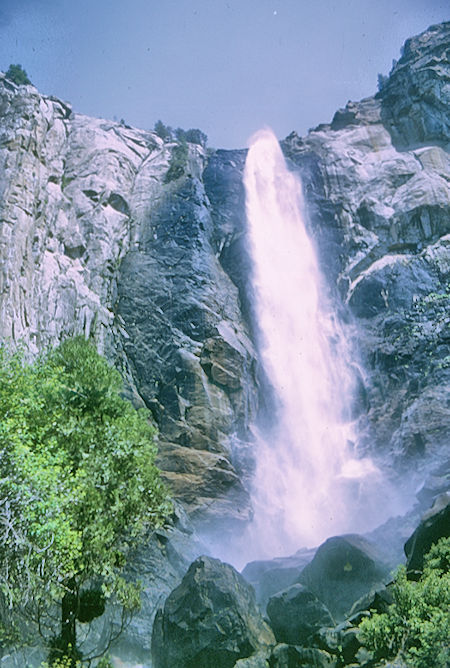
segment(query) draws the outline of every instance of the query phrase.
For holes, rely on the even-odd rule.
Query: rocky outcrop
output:
[[[450,100],[450,59],[448,49],[448,40],[450,29],[450,23],[433,26],[425,32],[406,41],[399,61],[395,63],[389,78],[384,83],[378,96],[382,104],[382,120],[391,133],[394,144],[400,148],[408,148],[415,145],[438,143],[445,146],[449,142],[450,130],[450,121],[448,111]]]
[[[256,604],[253,590],[237,572],[229,565],[208,557],[200,557],[191,565],[182,582],[168,597],[163,608],[157,614],[153,631],[152,652],[155,668],[232,668],[239,659],[248,657],[258,650],[275,645],[275,640],[271,630],[263,620]]]
[[[137,404],[150,406],[161,433],[159,462],[166,480],[191,516],[213,521],[218,517],[241,523],[249,518],[249,498],[233,463],[249,446],[249,423],[256,407],[255,354],[241,310],[239,291],[217,258],[233,237],[233,218],[223,230],[218,224],[201,177],[207,160],[202,146],[189,143],[188,152],[174,179],[167,177],[178,145],[173,141],[163,142],[156,134],[73,113],[69,105],[53,98],[42,96],[31,86],[19,86],[0,75],[0,259],[0,340],[23,341],[32,354],[74,333],[95,337],[99,347],[123,370],[130,398]],[[224,188],[222,170],[213,175],[210,168],[208,194],[219,199]],[[232,272],[233,261],[224,264]]]

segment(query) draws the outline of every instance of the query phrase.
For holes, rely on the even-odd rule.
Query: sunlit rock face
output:
[[[357,325],[355,335],[367,370],[361,394],[363,412],[359,430],[367,448],[388,452],[392,462],[416,465],[429,458],[441,461],[450,437],[448,420],[450,349],[449,315],[450,309],[450,171],[448,114],[449,102],[449,67],[450,23],[444,23],[407,42],[400,59],[378,95],[355,103],[349,102],[346,108],[337,112],[331,124],[318,126],[302,140],[294,133],[284,141],[284,150],[302,174],[310,215],[310,225],[332,285],[337,285],[343,303],[347,304]]]
[[[234,450],[246,451],[248,428],[256,403],[253,347],[241,314],[238,290],[217,258],[233,234],[233,220],[223,233],[212,216],[213,211],[201,179],[206,161],[203,147],[191,143],[181,177],[170,181],[167,176],[175,143],[164,143],[156,134],[76,114],[64,102],[40,95],[33,86],[19,86],[0,76],[0,339],[24,342],[33,354],[71,334],[93,335],[100,349],[120,367],[127,381],[127,392],[137,405],[149,405],[160,427],[160,464],[173,491],[192,516],[213,521],[216,516],[240,522],[249,518],[249,498],[232,462]],[[220,180],[215,179],[211,188],[220,196]]]

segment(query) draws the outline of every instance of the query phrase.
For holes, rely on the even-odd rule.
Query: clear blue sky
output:
[[[351,99],[356,100],[376,92],[378,73],[387,74],[405,39],[450,16],[448,0],[0,0],[0,69],[6,70],[10,63],[21,63],[40,92],[54,95],[72,103],[75,111],[95,116],[121,119],[137,127],[152,128],[158,118],[175,127],[198,127],[208,134],[210,146],[233,148],[245,146],[249,136],[263,125],[270,125],[281,139],[294,129],[303,135],[308,128],[331,119],[335,110]]]

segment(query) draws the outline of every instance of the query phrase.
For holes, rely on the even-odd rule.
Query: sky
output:
[[[74,111],[98,117],[120,120],[137,127],[151,129],[158,119],[175,128],[199,128],[209,136],[209,146],[217,148],[240,148],[246,146],[251,135],[263,126],[270,126],[280,139],[294,130],[301,135],[320,123],[331,121],[335,111],[349,100],[357,100],[376,93],[378,72],[387,75],[405,39],[424,30],[432,24],[450,19],[450,3],[445,0],[0,0],[0,70],[5,71],[12,62],[22,64],[35,86],[44,94],[53,95],[71,103]]]

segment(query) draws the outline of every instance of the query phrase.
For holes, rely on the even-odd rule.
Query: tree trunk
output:
[[[76,647],[76,618],[78,606],[78,594],[75,579],[71,578],[66,584],[66,592],[62,600],[61,613],[61,630],[59,648],[62,657],[66,657],[71,659],[71,666],[75,667],[79,654]]]

